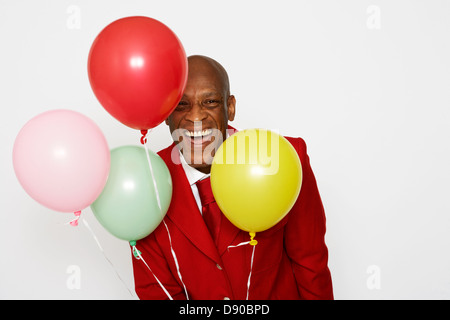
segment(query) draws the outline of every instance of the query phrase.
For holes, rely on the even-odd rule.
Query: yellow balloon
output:
[[[219,207],[227,218],[237,227],[245,231],[250,232],[253,240],[254,233],[266,230],[278,223],[290,210],[294,204],[299,194],[302,181],[302,172],[301,163],[296,151],[288,140],[274,132],[262,129],[248,129],[236,133],[227,138],[215,154],[211,169],[211,185],[214,196]]]

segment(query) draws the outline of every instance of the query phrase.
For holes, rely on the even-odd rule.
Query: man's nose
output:
[[[204,120],[207,116],[207,114],[200,104],[198,103],[197,103],[193,105],[189,112],[185,115],[186,120],[194,122],[200,121]]]

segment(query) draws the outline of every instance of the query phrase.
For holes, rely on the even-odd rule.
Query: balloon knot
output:
[[[134,240],[130,240],[132,241],[129,241],[130,246],[132,247],[132,251],[135,258],[139,260],[140,258],[141,253],[136,247],[136,241]]]
[[[253,246],[257,245],[258,243],[258,241],[254,239],[255,235],[255,232],[251,232],[249,233],[250,235],[250,240],[249,244]]]
[[[81,213],[81,211],[76,211],[75,213],[74,211],[75,219],[71,221],[70,220],[70,225],[73,226],[78,226],[78,221],[80,217]]]
[[[141,132],[142,136],[140,140],[141,144],[145,145],[143,144],[147,143],[147,139],[146,136],[148,132],[148,130],[146,129],[145,129],[141,130]]]

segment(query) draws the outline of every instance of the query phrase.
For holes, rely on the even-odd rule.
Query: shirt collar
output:
[[[206,174],[188,165],[181,152],[178,150],[180,154],[180,160],[185,173],[190,185],[194,185],[197,181],[204,179],[210,176],[210,174]]]

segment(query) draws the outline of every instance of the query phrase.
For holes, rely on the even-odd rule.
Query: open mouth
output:
[[[183,132],[184,136],[190,139],[190,142],[196,145],[200,145],[205,144],[211,141],[211,138],[213,130],[211,129],[203,129],[205,130],[200,130],[194,131],[186,130]]]

